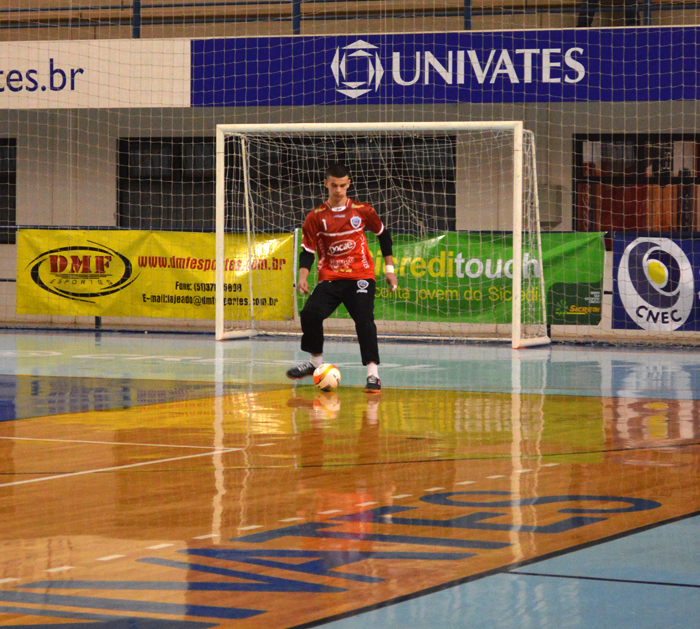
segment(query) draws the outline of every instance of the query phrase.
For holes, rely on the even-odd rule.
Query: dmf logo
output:
[[[74,300],[94,303],[94,298],[103,297],[121,291],[131,284],[139,276],[133,276],[133,268],[129,259],[118,252],[98,243],[91,243],[85,246],[66,246],[47,251],[36,257],[27,265],[32,281],[41,288],[55,295]]]

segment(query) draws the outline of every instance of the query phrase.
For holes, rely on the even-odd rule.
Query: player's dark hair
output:
[[[350,177],[350,171],[348,167],[342,163],[338,162],[329,165],[326,171],[326,177],[333,177],[337,178]]]

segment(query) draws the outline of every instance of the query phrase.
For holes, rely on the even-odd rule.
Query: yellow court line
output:
[[[202,457],[239,451],[244,450],[241,448],[234,448],[230,449],[217,449],[210,452],[158,460],[111,467],[70,473],[60,474],[51,476],[0,484],[0,487],[7,487],[58,479],[83,475],[114,471],[142,466],[164,463]]]

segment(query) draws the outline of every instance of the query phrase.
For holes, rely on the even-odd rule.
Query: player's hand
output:
[[[397,289],[398,285],[398,279],[395,273],[387,272],[385,276],[386,281],[390,288],[391,292],[393,292]]]
[[[309,292],[308,281],[305,279],[300,279],[297,283],[296,289],[299,294],[304,295],[308,295],[310,291]]]

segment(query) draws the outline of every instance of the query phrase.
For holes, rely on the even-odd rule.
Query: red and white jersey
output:
[[[319,281],[345,279],[375,279],[374,263],[368,248],[364,232],[366,228],[379,236],[384,230],[384,225],[370,204],[356,202],[348,198],[344,206],[332,208],[325,202],[308,214],[302,228],[302,248],[310,253],[317,254]]]

